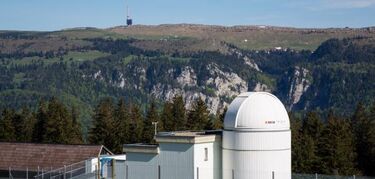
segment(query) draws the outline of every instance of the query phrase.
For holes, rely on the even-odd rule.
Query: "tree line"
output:
[[[80,144],[82,143],[99,144],[104,145],[116,153],[122,153],[122,144],[131,143],[153,143],[154,129],[153,122],[158,122],[157,131],[207,130],[222,129],[226,109],[216,115],[210,114],[206,103],[200,98],[193,100],[191,108],[187,110],[182,96],[177,95],[172,99],[161,104],[153,99],[145,106],[122,99],[105,98],[100,101],[93,111],[92,122],[87,139],[84,140],[78,120],[79,112],[76,108],[64,106],[57,98],[52,98],[48,101],[41,101],[36,110],[32,111],[26,107],[19,110],[9,109],[3,109],[0,116],[0,141],[36,142],[43,143]],[[360,103],[353,114],[349,117],[343,117],[330,110],[326,116],[312,110],[304,115],[290,113],[292,136],[292,164],[293,172],[300,173],[315,173],[349,175],[366,175],[375,176],[375,158],[375,106],[365,106]]]
[[[27,107],[23,107],[21,110],[17,111],[13,109],[3,109],[0,116],[0,141],[7,141],[48,143],[69,144],[76,144],[83,143],[83,139],[80,124],[78,120],[79,111],[74,108],[69,108],[63,104],[56,98],[52,97],[48,102],[43,100],[40,103],[36,111],[32,111]]]
[[[369,109],[360,103],[351,117],[342,117],[336,114],[332,111],[329,111],[327,116],[322,118],[318,113],[313,111],[309,112],[301,119],[292,114],[291,115],[292,145],[292,163],[293,171],[299,173],[317,173],[341,175],[364,175],[375,176],[375,104]]]
[[[181,95],[175,95],[171,101],[168,101],[163,104],[160,111],[155,100],[151,101],[146,108],[145,112],[143,112],[138,104],[134,103],[128,103],[123,99],[118,100],[116,104],[111,98],[106,98],[99,103],[94,112],[93,121],[93,125],[89,133],[88,139],[90,143],[99,144],[103,144],[117,153],[121,153],[123,144],[130,143],[152,143],[153,141],[155,127],[152,123],[157,121],[157,131],[171,131],[194,130],[206,130],[221,129],[223,125],[224,113],[220,113],[216,116],[210,115],[207,105],[201,98],[194,99],[191,109],[187,110],[185,107],[185,103]]]

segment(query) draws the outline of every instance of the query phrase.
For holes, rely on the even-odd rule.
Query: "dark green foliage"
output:
[[[109,148],[110,149],[115,149],[116,147],[116,142],[113,140],[117,138],[114,128],[115,130],[115,125],[113,113],[114,113],[114,106],[112,100],[108,98],[107,98],[101,101],[100,101],[100,102],[95,110],[95,113],[93,117],[93,126],[90,130],[89,135],[89,142],[93,144],[101,144]]]
[[[146,113],[146,116],[143,124],[144,128],[143,133],[143,137],[142,142],[151,143],[152,139],[153,141],[154,133],[154,127],[152,123],[154,122],[158,122],[159,119],[157,110],[156,106],[155,101],[151,101],[151,102]]]
[[[186,130],[187,121],[185,111],[186,113],[185,104],[185,103],[182,96],[180,95],[175,95],[172,101],[173,105],[172,109],[173,117],[174,122],[173,122],[175,126],[173,127],[174,129],[179,131]]]
[[[21,112],[20,115],[22,119],[21,135],[18,137],[19,141],[24,142],[28,142],[32,141],[33,133],[36,122],[36,115],[29,110],[29,108],[25,107],[23,107]]]
[[[47,115],[47,119],[45,125],[45,132],[43,136],[43,142],[50,143],[61,143],[66,144],[71,143],[73,132],[72,134],[73,129],[73,125],[71,116],[66,107],[60,102],[55,98],[52,98],[49,102],[48,106]]]
[[[224,110],[222,112],[218,111],[217,112],[215,117],[212,123],[212,129],[218,130],[219,129],[223,129],[225,114],[228,108],[225,106]]]
[[[161,115],[161,119],[163,128],[162,131],[173,131],[174,127],[173,111],[173,104],[167,101],[167,102],[164,103],[163,109]]]
[[[356,161],[355,145],[353,141],[353,134],[351,131],[350,124],[349,120],[341,119],[335,116],[331,111],[328,116],[327,122],[326,126],[322,132],[322,136],[320,142],[319,141],[320,155],[322,160],[321,167],[320,167],[323,173],[339,175],[351,175],[359,173],[356,168]]]
[[[369,149],[367,154],[363,154],[366,156],[368,156],[366,166],[362,167],[364,168],[364,173],[371,176],[375,176],[375,170],[374,172],[375,164],[375,102],[372,106],[368,117],[370,121],[370,130],[367,135],[368,135],[368,146],[365,148]]]
[[[188,123],[189,129],[194,130],[199,130],[210,129],[209,114],[209,110],[208,112],[207,106],[200,96],[194,102],[191,109],[188,113]]]
[[[300,118],[291,113],[289,113],[290,122],[290,126],[292,135],[291,137],[292,143],[292,170],[297,173],[308,173],[302,168],[305,168],[302,163],[304,159],[303,157],[303,153],[304,147],[302,144],[303,140],[302,129],[302,122]]]
[[[0,120],[0,141],[16,141],[16,130],[14,126],[13,125],[13,119],[15,116],[16,115],[14,110],[6,109],[5,108],[2,112]]]
[[[79,122],[80,115],[78,110],[73,106],[71,110],[72,123],[71,134],[71,138],[70,143],[77,144],[83,143],[82,128],[80,123]]]
[[[358,104],[355,112],[351,120],[352,130],[354,137],[356,152],[358,156],[357,159],[359,169],[364,172],[365,175],[373,175],[373,169],[370,164],[375,162],[370,160],[375,158],[373,153],[375,145],[374,136],[375,134],[374,121],[371,121],[371,111],[369,116],[368,116],[362,103]]]
[[[130,128],[131,135],[130,142],[133,143],[138,143],[142,141],[143,137],[143,132],[144,124],[141,110],[137,104],[132,104],[131,106],[130,115],[130,119],[131,123]]]
[[[36,116],[36,122],[34,127],[32,141],[35,142],[42,142],[45,133],[47,118],[48,118],[47,113],[48,107],[45,101],[43,100],[41,100],[39,104],[39,105]]]
[[[115,116],[115,123],[117,127],[115,130],[117,138],[117,140],[116,147],[117,145],[116,151],[121,151],[123,146],[121,145],[130,143],[131,139],[130,123],[129,110],[129,106],[128,106],[123,98],[121,98],[118,102],[116,107]]]

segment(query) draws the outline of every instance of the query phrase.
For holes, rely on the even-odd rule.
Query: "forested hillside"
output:
[[[295,172],[304,173],[319,173],[360,174],[373,175],[375,135],[374,129],[375,77],[375,32],[372,28],[364,29],[305,29],[238,27],[233,28],[189,26],[177,26],[115,28],[103,30],[90,28],[67,30],[52,32],[22,32],[0,31],[0,141],[42,142],[61,143],[101,143],[119,153],[122,143],[145,142],[152,142],[152,128],[151,121],[159,121],[159,131],[184,130],[220,129],[226,107],[237,94],[248,91],[268,91],[279,97],[291,113],[293,136],[293,167]]]
[[[85,134],[91,122],[93,108],[103,97],[124,98],[141,104],[142,110],[152,97],[159,101],[167,101],[180,94],[186,102],[186,107],[190,108],[194,99],[201,97],[207,104],[212,115],[222,111],[237,94],[247,91],[269,91],[280,97],[288,109],[293,111],[316,110],[324,112],[331,109],[344,114],[350,114],[358,103],[371,104],[374,96],[374,64],[375,44],[371,32],[359,31],[355,37],[356,31],[344,34],[354,34],[354,38],[334,39],[323,42],[315,51],[284,48],[259,49],[255,50],[241,48],[226,41],[218,41],[203,48],[201,43],[213,40],[188,37],[174,37],[158,39],[152,38],[130,38],[112,30],[83,29],[54,32],[15,32],[5,31],[0,33],[0,108],[8,107],[19,108],[23,106],[35,107],[41,99],[48,99],[54,95],[65,104],[80,109],[82,114],[80,118]]]

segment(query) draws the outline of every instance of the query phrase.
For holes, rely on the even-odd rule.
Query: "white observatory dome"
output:
[[[277,97],[269,93],[263,92],[248,92],[240,95],[233,100],[229,107],[224,120],[223,140],[222,142],[223,158],[222,165],[223,171],[223,179],[291,179],[291,136],[289,119],[288,114],[284,106]]]
[[[269,93],[265,92],[246,92],[248,93],[243,93],[233,100],[229,107],[225,117],[224,125],[224,129],[231,130],[244,130],[248,131],[263,130],[278,130],[289,129],[290,127],[288,114],[284,106],[277,97]]]

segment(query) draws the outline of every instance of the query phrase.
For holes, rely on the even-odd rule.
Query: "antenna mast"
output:
[[[127,26],[131,26],[132,24],[132,20],[130,16],[130,10],[128,4],[126,5],[127,11],[126,15],[127,14],[126,20]]]

